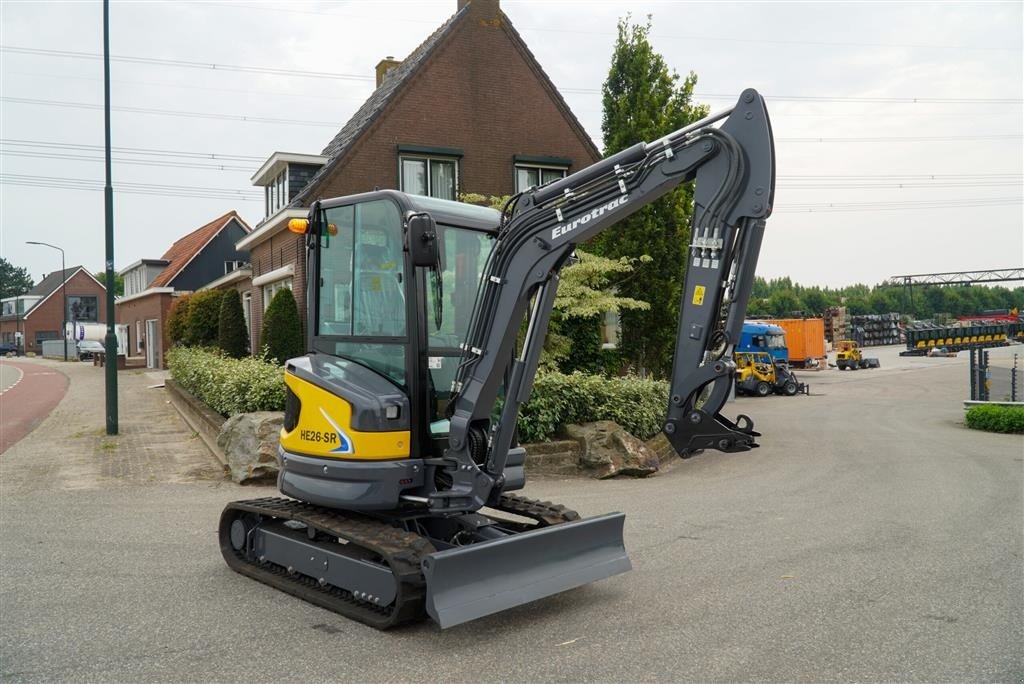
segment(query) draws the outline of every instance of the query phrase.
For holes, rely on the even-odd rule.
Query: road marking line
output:
[[[24,377],[24,372],[20,369],[15,366],[11,365],[6,367],[12,368],[18,372],[19,376],[17,380],[9,386],[0,391],[0,396],[17,386],[21,381]]]

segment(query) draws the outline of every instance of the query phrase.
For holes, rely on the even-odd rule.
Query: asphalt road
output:
[[[0,364],[0,378],[4,383],[0,392],[0,454],[37,427],[59,403],[65,394],[68,384],[68,377],[52,368],[25,362],[12,362],[4,359]]]
[[[0,675],[9,680],[154,681],[422,681],[743,681],[747,680],[1020,681],[1024,675],[1024,505],[1022,501],[1024,438],[970,431],[960,426],[966,371],[962,360],[885,361],[878,371],[804,373],[812,388],[812,397],[741,398],[734,406],[755,418],[764,446],[747,454],[697,456],[647,480],[548,480],[531,482],[526,493],[572,504],[586,515],[622,509],[634,571],[571,592],[444,631],[429,623],[380,634],[230,572],[220,558],[214,534],[220,509],[229,500],[269,494],[272,490],[207,481],[6,494],[1,500]]]

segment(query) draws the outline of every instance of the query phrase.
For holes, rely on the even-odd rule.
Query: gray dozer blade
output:
[[[443,629],[631,570],[631,565],[623,543],[624,513],[610,513],[598,517],[546,527],[493,540],[436,552],[422,559],[422,567],[427,586],[426,608],[428,613]]]

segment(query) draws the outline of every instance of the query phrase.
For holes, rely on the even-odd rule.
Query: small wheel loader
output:
[[[857,341],[849,340],[844,340],[837,343],[836,365],[839,370],[844,370],[848,369],[852,370],[881,367],[878,358],[868,358],[864,357]]]
[[[774,358],[766,352],[737,352],[735,356],[736,364],[736,393],[764,397],[773,393],[793,396],[800,393],[809,395],[809,386],[798,380],[785,361]]]
[[[280,438],[278,487],[284,497],[232,502],[223,510],[218,534],[222,553],[231,569],[317,605],[381,629],[428,616],[445,628],[627,571],[631,566],[623,541],[624,514],[612,512],[585,520],[563,505],[523,498],[525,450],[515,441],[518,407],[529,398],[562,267],[580,244],[683,183],[696,179],[694,212],[664,434],[681,456],[703,449],[742,453],[757,446],[753,422],[743,414],[732,420],[719,413],[731,391],[735,366],[732,354],[740,334],[775,185],[774,148],[766,104],[755,90],[746,90],[734,106],[649,143],[642,142],[567,177],[515,195],[502,211],[385,190],[314,202],[306,219],[292,219],[288,229],[305,236],[309,352],[285,363],[286,407]],[[520,344],[516,336],[525,318],[528,330]]]

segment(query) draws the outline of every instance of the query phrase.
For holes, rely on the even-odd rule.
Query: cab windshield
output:
[[[778,333],[769,333],[765,335],[768,349],[784,349],[786,346],[784,334]]]

